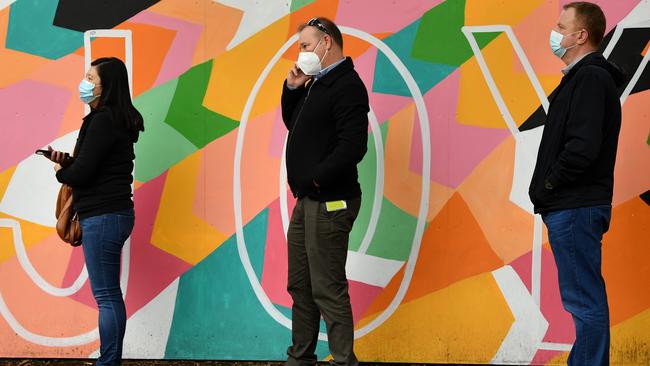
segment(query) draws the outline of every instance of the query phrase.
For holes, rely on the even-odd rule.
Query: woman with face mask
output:
[[[122,247],[133,229],[135,217],[131,186],[133,178],[134,143],[138,140],[139,132],[144,130],[142,116],[134,107],[130,96],[127,69],[121,60],[112,57],[95,60],[79,85],[79,96],[81,101],[89,105],[92,110],[83,119],[73,156],[57,151],[51,151],[50,159],[54,162],[57,180],[72,187],[73,193],[73,206],[79,218],[82,230],[82,245],[92,291],[99,309],[100,356],[96,365],[119,365],[121,361],[122,347],[126,323],[126,313],[120,285],[120,259]]]

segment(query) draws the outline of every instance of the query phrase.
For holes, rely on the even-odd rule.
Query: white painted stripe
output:
[[[174,313],[179,282],[178,277],[175,280],[146,305],[140,309],[129,318],[127,325],[124,341],[124,358],[153,359],[163,359],[165,355],[165,351],[171,328]]]
[[[538,349],[542,350],[559,351],[571,351],[573,345],[571,344],[557,343],[545,342],[541,342],[538,347]]]
[[[386,287],[393,277],[402,267],[404,263],[403,261],[393,260],[356,252],[348,251],[348,255],[346,265],[346,273],[348,279],[383,288]]]
[[[492,272],[492,273],[515,319],[507,335],[496,354],[490,362],[494,364],[501,364],[514,362],[528,364],[532,361],[537,351],[537,346],[542,340],[548,328],[548,323],[541,313],[538,307],[518,275],[511,266],[507,265]]]
[[[17,0],[0,0],[0,10],[1,10],[9,6]]]

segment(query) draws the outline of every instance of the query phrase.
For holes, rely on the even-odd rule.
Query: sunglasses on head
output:
[[[319,30],[326,34],[331,36],[330,32],[327,29],[320,21],[318,18],[312,18],[307,24],[308,26],[312,26],[317,28]]]

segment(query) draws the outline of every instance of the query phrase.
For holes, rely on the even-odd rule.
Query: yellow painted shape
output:
[[[650,308],[627,320],[619,324],[611,329],[611,347],[610,360],[612,365],[650,365]]]
[[[55,233],[55,228],[44,226],[16,218],[12,216],[2,213],[0,213],[0,218],[6,218],[15,220],[19,222],[22,232],[23,242],[26,248],[29,248]],[[10,228],[0,227],[0,263],[1,263],[15,256],[15,246],[13,234],[13,230]],[[65,245],[62,241],[60,245]],[[51,215],[55,215],[53,211]],[[0,177],[0,184],[2,183]]]
[[[161,249],[191,264],[196,264],[208,255],[227,239],[227,236],[213,228],[193,213],[192,208],[194,197],[196,193],[196,180],[201,162],[202,153],[199,151],[191,155],[168,171],[152,236],[152,244]]]
[[[544,0],[529,0],[525,1],[517,0],[465,0],[465,25],[485,25],[502,24],[513,25],[517,23],[527,16],[532,11],[542,4]]]
[[[215,112],[236,120],[240,120],[245,103],[257,79],[268,62],[286,40],[289,26],[289,18],[285,17],[267,27],[228,52],[214,59],[212,72],[203,103],[205,107]],[[274,90],[260,91],[256,105],[260,111],[267,111],[278,106],[283,81],[289,69],[285,63],[285,68],[274,67],[274,77],[266,83]]]
[[[423,363],[487,363],[493,358],[507,334],[514,320],[507,304],[491,273],[485,273],[458,282],[446,288],[400,306],[390,318],[378,328],[355,342],[355,352],[359,358],[367,361]],[[359,327],[374,316],[370,316],[360,322]]]
[[[519,62],[506,35],[502,34],[483,49],[482,54],[485,59],[489,70],[515,122],[519,126],[540,106],[540,102],[526,73],[516,66]],[[498,108],[475,58],[473,57],[461,66],[460,89],[457,110],[458,121],[463,124],[484,127],[503,128],[507,127],[506,123]],[[555,88],[561,79],[561,75],[553,75],[551,76],[539,76],[542,87],[547,95]]]
[[[1,172],[0,173],[0,199],[3,197],[6,190],[15,171],[16,167],[15,166],[7,169]]]
[[[389,119],[388,130],[385,145],[385,172],[384,193],[385,197],[398,207],[416,218],[419,214],[422,179],[421,175],[413,172],[409,169],[411,148],[415,118],[415,105],[411,103]],[[435,182],[430,181],[429,190],[429,210],[427,216],[427,221],[431,221],[438,213],[446,203],[454,192],[454,190]]]

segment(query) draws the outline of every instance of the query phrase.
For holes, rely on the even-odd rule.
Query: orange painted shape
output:
[[[532,249],[533,229],[534,217],[509,200],[514,171],[515,143],[513,138],[508,138],[490,153],[474,170],[465,180],[458,189],[496,255],[505,263],[509,263]]]
[[[12,281],[0,281],[0,290],[7,306],[20,324],[27,329],[34,333],[51,337],[60,337],[73,336],[85,333],[97,327],[97,310],[65,297],[55,297],[45,293],[36,286],[21,267],[16,257],[0,265],[0,278],[10,278]],[[73,357],[85,357],[91,352],[98,347],[98,341],[78,347],[55,348],[39,346],[25,341],[9,329],[8,325],[3,318],[0,322],[0,336],[3,340],[0,344],[0,353],[4,357],[19,356],[58,357],[62,356]],[[60,281],[68,263],[70,251],[55,245],[56,243],[47,240],[42,243],[28,250],[28,255],[33,264],[48,281]]]
[[[606,282],[610,312],[610,324],[615,325],[629,318],[650,307],[650,293],[649,289],[650,267],[648,260],[650,256],[650,247],[649,243],[650,233],[650,207],[638,197],[614,207],[609,232],[605,234],[603,241],[603,276]]]
[[[650,147],[647,143],[647,138],[650,131],[650,113],[648,107],[650,103],[650,91],[645,91],[633,94],[628,97],[622,107],[622,116],[623,116],[619,138],[615,169],[614,195],[613,200],[615,206],[636,197],[650,188]]]
[[[469,277],[501,267],[504,263],[492,250],[466,204],[458,193],[455,193],[435,218],[428,225],[425,231],[417,261],[411,282],[403,301],[405,303],[417,299]],[[384,291],[377,298],[370,307],[367,314],[385,309],[393,298],[395,289],[399,287],[402,275],[393,278]]]
[[[135,97],[152,87],[161,68],[168,51],[176,35],[176,31],[152,25],[137,23],[132,23],[127,21],[113,28],[118,29],[131,30],[132,34],[133,60],[133,96]],[[125,57],[124,40],[120,38],[96,38],[92,44],[92,54],[91,56],[93,60],[101,57],[117,57],[124,61]],[[78,52],[83,56],[84,52],[82,47]]]
[[[4,70],[0,74],[0,88],[4,88],[22,80],[28,75],[42,66],[50,62],[48,59],[26,53],[5,48],[8,23],[9,17],[10,7],[8,6],[0,11],[0,37],[0,70]]]

